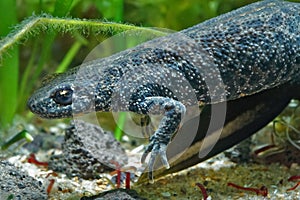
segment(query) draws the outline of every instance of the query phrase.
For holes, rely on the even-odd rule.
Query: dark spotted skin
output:
[[[152,151],[149,163],[149,171],[153,170],[155,158],[160,155],[164,164],[168,167],[166,156],[166,148],[173,134],[178,128],[187,108],[196,105],[208,105],[237,100],[285,85],[286,87],[298,85],[300,73],[300,4],[277,0],[268,0],[249,5],[237,10],[202,23],[177,33],[149,41],[133,48],[103,59],[92,61],[61,75],[56,77],[35,92],[29,100],[28,105],[32,112],[46,118],[55,118],[70,117],[74,114],[96,111],[129,111],[142,114],[155,113],[165,114],[158,128],[150,139],[150,143],[144,154],[143,159]]]

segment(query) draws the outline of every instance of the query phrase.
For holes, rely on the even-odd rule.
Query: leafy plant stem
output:
[[[149,33],[157,35],[162,36],[166,35],[166,33],[161,31],[147,28],[143,27],[138,27],[133,25],[123,24],[108,22],[104,22],[93,20],[88,21],[83,19],[61,18],[56,18],[46,14],[39,16],[33,16],[24,21],[10,34],[2,40],[0,42],[0,58],[10,48],[19,43],[27,38],[36,36],[41,32],[45,31],[50,32],[55,31],[63,33],[73,33],[78,31],[81,34],[86,34],[92,31],[94,35],[102,34],[114,34],[129,30],[144,31],[149,31]]]

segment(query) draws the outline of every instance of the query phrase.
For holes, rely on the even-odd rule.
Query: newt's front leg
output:
[[[173,135],[177,130],[183,117],[184,117],[186,110],[185,106],[180,102],[170,98],[164,97],[146,97],[142,103],[142,107],[149,113],[157,114],[158,113],[163,113],[163,117],[157,129],[154,134],[150,138],[150,143],[147,147],[141,159],[143,164],[148,154],[151,153],[148,165],[149,169],[149,179],[153,181],[153,173],[155,161],[156,157],[160,156],[162,162],[165,167],[169,169],[169,165],[166,154],[167,145],[169,144],[171,139]]]

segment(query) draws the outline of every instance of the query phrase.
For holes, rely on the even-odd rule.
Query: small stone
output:
[[[100,173],[113,171],[116,166],[110,161],[117,161],[120,166],[126,165],[128,159],[124,149],[123,149],[118,141],[113,137],[112,133],[105,131],[100,127],[90,123],[81,120],[77,120],[72,123],[72,125],[66,130],[64,142],[62,145],[62,154],[56,155],[52,155],[49,162],[49,169],[52,169],[53,171],[65,173],[69,177],[77,176],[85,179],[96,178],[98,177]]]
[[[171,197],[171,193],[169,192],[163,192],[160,194],[164,197]]]
[[[45,188],[41,185],[39,183],[37,180],[28,175],[20,169],[15,166],[9,162],[4,160],[5,161],[0,161],[0,199],[10,199],[11,195],[13,195],[13,199],[22,200],[20,199],[28,200],[26,199],[35,200],[40,200],[47,199],[47,196]]]

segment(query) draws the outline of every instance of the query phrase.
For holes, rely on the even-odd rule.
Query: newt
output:
[[[158,127],[150,138],[149,143],[142,157],[142,162],[150,154],[148,165],[149,171],[148,178],[153,179],[153,172],[156,168],[155,159],[159,156],[162,163],[166,168],[155,170],[155,177],[183,169],[202,161],[236,144],[253,134],[272,120],[285,108],[291,99],[299,99],[300,53],[300,4],[278,0],[265,0],[244,7],[209,20],[179,32],[151,40],[134,47],[105,58],[93,60],[57,76],[34,92],[28,101],[28,106],[31,111],[44,118],[63,118],[78,114],[92,112],[128,111],[140,114],[162,114],[163,116]],[[167,156],[174,157],[178,154],[177,159],[170,165],[166,155],[167,147],[180,146],[180,140],[175,145],[172,141],[175,134],[180,131],[183,139],[189,137],[194,130],[196,134],[190,146]],[[200,116],[195,116],[190,120],[183,120],[194,106],[201,111]]]

